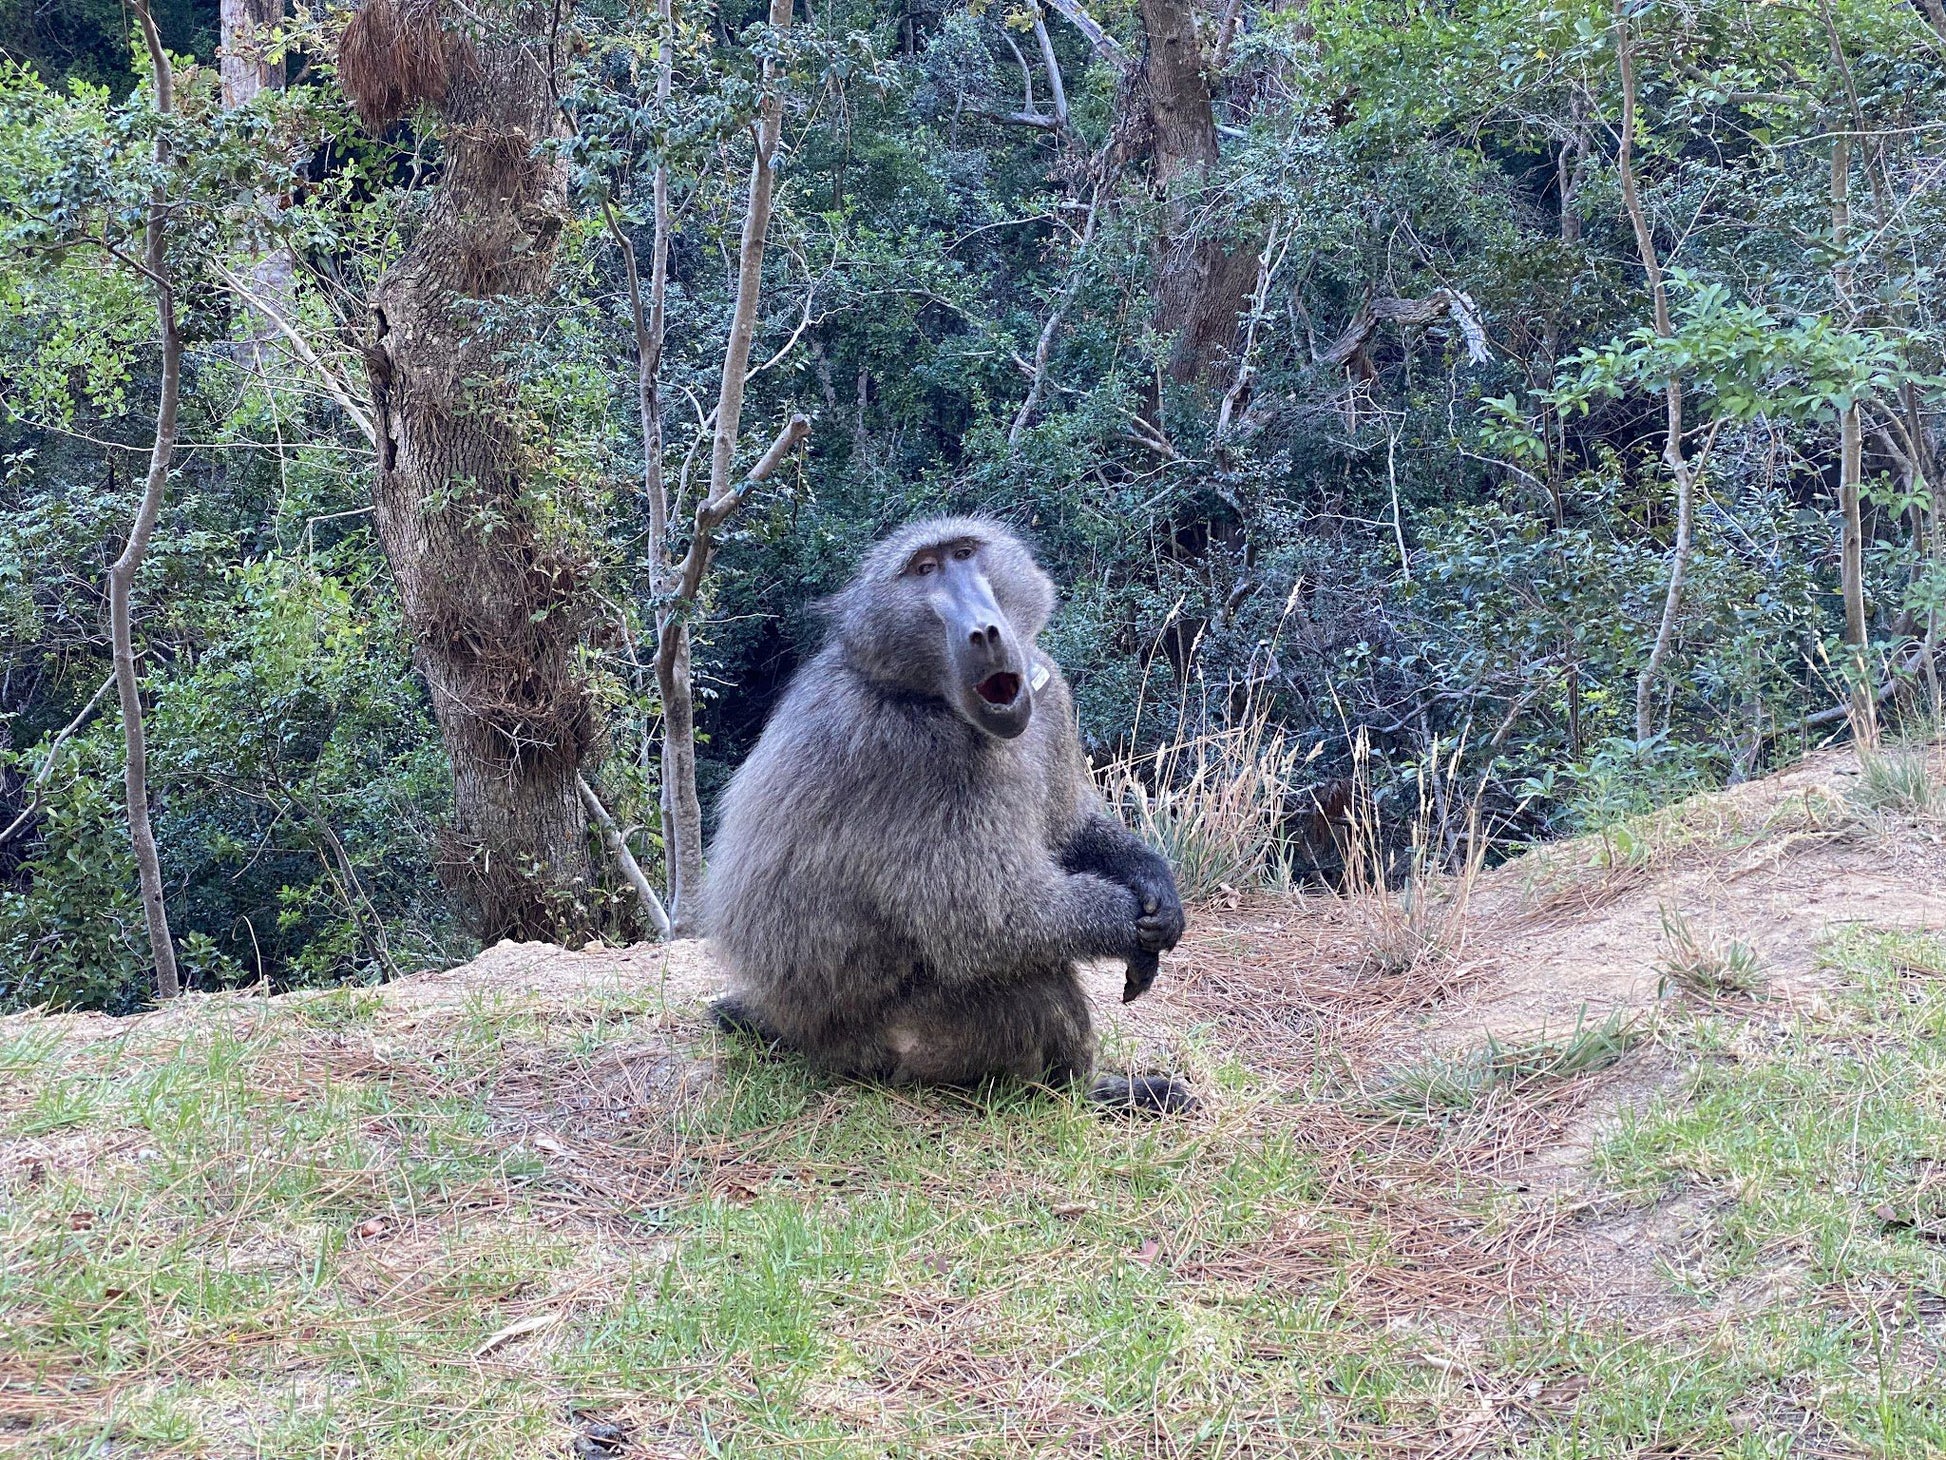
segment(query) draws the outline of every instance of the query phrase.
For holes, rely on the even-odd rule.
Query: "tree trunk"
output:
[[[666,334],[666,306],[671,218],[667,161],[659,152],[652,180],[652,232],[649,292],[645,302],[636,250],[610,199],[602,199],[604,221],[623,258],[637,358],[637,405],[643,452],[643,495],[649,521],[647,552],[650,596],[657,601],[670,587],[669,543],[670,505],[663,465],[663,436],[659,370]],[[678,861],[668,837],[675,818],[672,777],[683,771],[668,731],[666,699],[662,744],[661,807],[663,815],[665,862],[670,878],[670,905],[677,905]],[[667,104],[673,89],[673,0],[658,0],[658,13],[665,30],[658,52],[656,96],[659,107]],[[675,925],[658,897],[651,919],[665,938]],[[658,648],[668,629],[668,610],[656,608]],[[684,739],[691,749],[690,777],[693,785],[693,724],[685,725]],[[603,814],[595,817],[612,849],[617,845]],[[617,856],[631,856],[622,842]],[[680,670],[687,680],[686,654]]]
[[[1862,433],[1859,407],[1855,402],[1841,415],[1841,583],[1845,620],[1844,640],[1848,650],[1846,670],[1851,686],[1854,735],[1862,741],[1870,741],[1876,716],[1873,682],[1867,659],[1868,632],[1862,577]]]
[[[128,540],[109,573],[112,654],[125,738],[125,800],[148,939],[156,971],[158,996],[172,999],[181,989],[165,904],[158,854],[148,807],[145,733],[132,634],[132,589],[162,505],[176,440],[183,345],[177,324],[173,291],[167,272],[166,232],[169,204],[160,180],[151,195],[146,227],[143,268],[155,294],[160,335],[162,375],[152,454],[144,490]],[[145,6],[135,8],[151,60],[155,111],[166,116],[173,110],[173,72],[155,25]],[[158,131],[153,151],[159,173],[170,159],[168,132]]]
[[[1230,372],[1240,316],[1256,282],[1260,243],[1198,235],[1196,221],[1204,178],[1218,160],[1218,138],[1204,51],[1198,38],[1194,8],[1184,0],[1140,0],[1140,14],[1147,41],[1144,75],[1136,90],[1146,108],[1156,187],[1165,195],[1163,217],[1154,255],[1157,330],[1172,340],[1167,372],[1178,384],[1205,381]]]
[[[286,80],[283,60],[272,61],[263,54],[262,40],[265,30],[281,24],[285,17],[284,0],[220,0],[221,43],[219,61],[222,101],[226,111],[246,106],[265,89],[281,89]],[[289,252],[279,246],[249,259],[247,271],[253,293],[269,307],[287,316],[295,285]],[[276,326],[260,316],[250,344],[260,352]],[[268,214],[274,215],[279,204],[274,196],[259,197],[258,204]]]
[[[1669,578],[1655,639],[1637,681],[1635,701],[1635,739],[1646,743],[1654,732],[1653,694],[1674,635],[1681,608],[1693,541],[1695,479],[1699,469],[1688,460],[1684,445],[1684,394],[1682,380],[1673,374],[1665,387],[1665,435],[1663,459],[1677,485],[1677,530],[1669,560]],[[1623,0],[1616,0],[1614,14],[1622,99],[1617,162],[1624,203],[1650,290],[1656,335],[1667,340],[1674,335],[1666,285],[1633,165],[1637,96],[1632,39]]]
[[[469,17],[470,40],[407,24],[423,13],[368,0],[343,43],[340,73],[370,125],[416,101],[433,101],[441,117],[446,166],[420,234],[373,292],[365,351],[378,438],[375,517],[454,772],[454,818],[441,834],[439,872],[470,908],[481,937],[577,938],[595,925],[585,894],[595,877],[577,768],[600,734],[594,704],[574,665],[590,612],[586,556],[539,521],[529,498],[532,446],[520,429],[519,386],[502,363],[527,331],[522,308],[546,288],[567,210],[565,165],[537,148],[566,130],[549,82],[546,7],[517,2],[497,16]]]
[[[1840,415],[1841,590],[1845,617],[1846,673],[1849,683],[1853,735],[1863,744],[1876,739],[1876,697],[1867,658],[1867,629],[1862,580],[1862,424],[1859,405],[1854,401]],[[1849,328],[1857,317],[1852,297],[1853,269],[1849,256],[1851,211],[1849,201],[1852,139],[1842,136],[1834,140],[1830,174],[1830,210],[1834,253],[1833,284],[1838,319]]]
[[[781,139],[783,78],[775,60],[762,65],[765,88],[756,125],[756,142],[739,251],[737,292],[719,385],[708,494],[696,510],[693,534],[682,562],[673,568],[670,586],[675,600],[659,617],[657,673],[664,718],[663,794],[665,844],[669,877],[669,913],[678,932],[694,926],[703,859],[703,823],[696,782],[690,614],[711,560],[714,531],[743,500],[732,474],[760,294],[762,266],[774,193],[776,155]],[[769,25],[780,34],[790,30],[794,0],[770,0]],[[746,480],[761,481],[783,456],[776,444]],[[798,419],[787,429],[789,450],[803,434]]]
[[[281,61],[273,62],[261,55],[256,36],[263,29],[281,23],[284,17],[283,0],[220,0],[221,48],[219,52],[219,71],[224,109],[229,110],[245,106],[263,90],[283,87],[285,69]]]

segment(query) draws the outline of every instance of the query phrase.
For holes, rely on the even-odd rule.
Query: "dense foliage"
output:
[[[1744,775],[1841,726],[1840,418],[1861,422],[1867,671],[1895,699],[1930,700],[1946,570],[1933,496],[1946,395],[1946,14],[1910,0],[1822,0],[1818,5],[1346,0],[1203,11],[1221,155],[1205,174],[1169,179],[1142,121],[1144,32],[1162,3],[1094,7],[1111,40],[1094,45],[1062,7],[838,0],[806,11],[788,40],[785,143],[744,432],[752,456],[793,409],[813,416],[812,451],[765,484],[725,529],[698,641],[705,801],[751,743],[783,679],[818,631],[807,607],[886,526],[933,509],[988,510],[1027,527],[1066,593],[1049,642],[1075,679],[1088,744],[1106,758],[1261,713],[1297,748],[1307,789],[1341,781],[1359,733],[1397,770],[1456,747],[1501,837],[1546,835],[1682,786]],[[0,1000],[130,1007],[147,998],[147,958],[116,784],[122,744],[107,677],[102,575],[127,532],[154,424],[156,312],[123,248],[154,185],[166,192],[189,349],[182,453],[137,598],[158,839],[191,982],[369,979],[461,950],[467,930],[432,866],[452,782],[369,516],[372,451],[339,397],[359,394],[363,302],[421,224],[443,145],[423,108],[374,136],[353,117],[333,71],[343,12],[301,13],[264,40],[286,57],[287,84],[229,108],[213,72],[214,3],[156,8],[179,65],[171,163],[158,176],[147,62],[114,6],[0,7],[0,384],[1,388],[0,653]],[[517,364],[541,510],[588,560],[605,618],[580,651],[605,746],[587,768],[652,868],[660,842],[635,347],[608,208],[647,258],[656,161],[667,165],[675,226],[661,393],[669,477],[707,470],[706,412],[729,325],[763,11],[678,5],[670,34],[651,5],[574,5],[551,45],[576,212]],[[1244,284],[1237,330],[1208,370],[1181,371],[1157,319],[1194,246]],[[1694,542],[1643,738],[1635,692],[1663,616],[1677,526],[1664,403],[1682,395],[1681,464],[1695,476]],[[266,256],[293,261],[280,306],[301,351],[244,299]],[[656,55],[669,40],[676,85],[656,99]]]

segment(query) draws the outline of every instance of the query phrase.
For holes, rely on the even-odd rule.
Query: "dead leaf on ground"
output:
[[[506,1343],[515,1339],[543,1331],[558,1322],[561,1315],[557,1312],[542,1312],[522,1319],[499,1330],[482,1342],[473,1352],[473,1357],[478,1359]]]

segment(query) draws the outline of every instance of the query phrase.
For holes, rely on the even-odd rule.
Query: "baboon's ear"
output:
[[[997,597],[1018,633],[1030,640],[1036,637],[1050,618],[1056,602],[1056,593],[1053,583],[1039,567],[1024,544],[1009,535],[991,544],[1000,560],[990,577]]]

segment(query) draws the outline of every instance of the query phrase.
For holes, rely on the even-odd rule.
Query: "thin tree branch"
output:
[[[1253,357],[1259,327],[1266,315],[1270,284],[1288,249],[1288,234],[1279,248],[1279,220],[1273,218],[1259,257],[1258,280],[1251,300],[1244,341],[1239,352],[1236,377],[1221,401],[1215,433],[1218,438],[1226,437],[1236,411],[1246,400],[1255,372]]]
[[[177,325],[173,287],[166,274],[166,226],[168,211],[164,175],[171,158],[168,128],[159,128],[153,148],[158,178],[151,193],[145,228],[143,270],[153,285],[161,343],[162,367],[153,447],[143,493],[125,547],[109,571],[111,643],[126,746],[124,791],[144,915],[160,998],[174,998],[181,990],[166,910],[158,854],[149,811],[145,736],[132,633],[132,589],[160,512],[176,442],[183,344]],[[151,62],[155,110],[166,118],[174,111],[173,72],[153,18],[142,0],[129,0],[140,24]]]
[[[62,744],[82,726],[95,710],[109,689],[116,685],[116,676],[111,672],[72,720],[51,738],[42,766],[28,785],[29,800],[12,822],[0,834],[0,845],[10,841],[35,815],[40,806],[38,793],[51,776]]]
[[[1039,335],[1032,365],[1028,370],[1029,390],[1010,428],[1007,445],[1012,449],[1026,429],[1044,391],[1052,345],[1066,310],[1071,306],[1085,276],[1086,251],[1093,237],[1101,193],[1099,187],[1090,204],[1082,235],[1070,264],[1069,275]]]
[[[1683,450],[1684,387],[1673,373],[1665,387],[1665,440],[1663,458],[1676,482],[1678,498],[1677,535],[1670,554],[1670,572],[1657,633],[1636,684],[1635,731],[1638,742],[1648,741],[1652,733],[1654,689],[1673,638],[1682,603],[1693,538],[1694,475]],[[1625,210],[1630,220],[1651,293],[1655,330],[1659,338],[1669,339],[1673,333],[1666,284],[1640,193],[1632,158],[1637,117],[1637,90],[1633,44],[1624,0],[1615,0],[1614,11],[1618,65],[1622,84],[1622,113],[1618,151],[1618,166]]]
[[[602,833],[606,844],[661,938],[668,939],[672,930],[671,921],[662,903],[627,844],[626,839],[583,775],[577,772],[576,783],[581,799]]]
[[[344,379],[326,363],[274,306],[259,296],[220,263],[212,264],[229,289],[261,315],[286,339],[301,362],[311,370],[327,392],[374,447],[378,444],[376,427],[369,412],[357,399]]]
[[[716,500],[729,490],[760,295],[763,258],[774,197],[776,156],[781,138],[782,110],[782,78],[776,61],[766,61],[764,68],[767,86],[756,129],[756,143],[738,257],[736,299],[721,377],[712,452],[709,500]],[[779,35],[790,30],[794,8],[793,0],[770,0],[769,23]]]
[[[1037,8],[1034,18],[1034,29],[1050,90],[1051,105],[1057,121],[1065,127],[1068,121],[1068,106],[1062,73],[1042,15]]]
[[[1103,60],[1118,68],[1127,68],[1131,62],[1131,57],[1124,47],[1106,32],[1087,12],[1079,0],[1048,0],[1049,6],[1077,28]]]
[[[664,764],[664,842],[669,881],[668,910],[673,927],[681,931],[689,923],[702,870],[702,814],[696,786],[694,704],[690,673],[690,615],[713,550],[714,530],[808,431],[809,421],[795,416],[741,485],[732,484],[732,473],[761,290],[763,257],[772,208],[782,125],[784,77],[780,58],[774,55],[763,62],[761,94],[745,214],[736,265],[736,294],[715,412],[709,484],[694,513],[694,530],[682,563],[669,574],[671,593],[659,601],[656,673],[663,710]],[[775,40],[782,41],[792,26],[795,0],[770,0],[768,18]]]
[[[1028,115],[1037,114],[1039,109],[1035,100],[1031,69],[1024,55],[1013,38],[1010,29],[1003,24],[1000,32],[1003,40],[1016,59],[1021,73],[1023,85],[1023,114]]]

